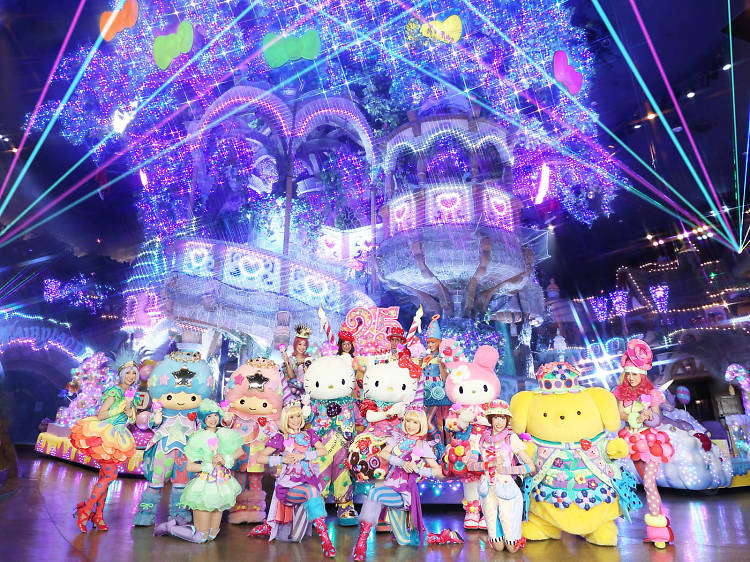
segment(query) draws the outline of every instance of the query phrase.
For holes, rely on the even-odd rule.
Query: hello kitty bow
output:
[[[419,379],[422,373],[421,367],[414,363],[411,358],[411,354],[407,348],[406,348],[400,352],[398,358],[398,365],[399,367],[408,369],[410,377],[415,379]]]

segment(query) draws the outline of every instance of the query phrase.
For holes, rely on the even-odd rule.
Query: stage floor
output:
[[[152,528],[132,528],[130,523],[138,495],[146,483],[142,479],[122,478],[111,486],[104,514],[111,531],[80,534],[71,515],[76,503],[87,495],[95,479],[94,470],[28,452],[21,452],[19,479],[8,482],[0,494],[0,539],[3,560],[36,561],[100,560],[108,562],[131,561],[189,561],[250,560],[254,562],[322,560],[318,537],[306,539],[302,544],[271,543],[245,537],[250,527],[225,525],[216,541],[202,545],[188,543],[169,537],[152,537]],[[750,559],[750,489],[724,490],[713,496],[670,493],[664,497],[677,541],[663,552],[641,542],[644,530],[641,515],[631,523],[620,522],[620,542],[617,548],[595,547],[578,538],[564,535],[562,540],[529,544],[523,552],[515,555],[490,551],[483,532],[468,532],[464,546],[412,548],[396,546],[385,533],[370,538],[367,560],[428,560],[432,561],[535,560],[608,562],[617,560],[666,562],[674,560],[731,562]],[[463,513],[458,506],[433,506],[426,508],[426,525],[431,532],[444,527],[460,528]],[[349,560],[358,528],[337,528],[330,517],[333,542],[338,550],[337,560]],[[162,518],[166,507],[164,502],[159,513]]]

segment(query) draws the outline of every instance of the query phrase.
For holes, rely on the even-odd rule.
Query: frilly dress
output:
[[[233,478],[229,469],[222,465],[216,465],[211,472],[200,472],[187,484],[182,493],[180,504],[194,510],[207,511],[223,511],[233,507],[241,490],[240,484]],[[202,430],[194,434],[189,438],[185,451],[188,461],[212,464],[214,454],[218,452],[222,457],[232,457],[243,444],[243,438],[238,432],[227,428],[218,428],[215,433],[209,430]],[[219,444],[210,445],[210,438],[216,438]]]
[[[126,462],[135,454],[136,446],[133,436],[126,426],[129,420],[123,409],[125,401],[125,395],[120,387],[115,386],[105,390],[102,396],[103,403],[107,398],[114,398],[114,402],[109,411],[110,416],[103,420],[99,420],[96,416],[79,419],[71,429],[70,441],[75,448],[101,463],[119,463]]]
[[[637,423],[637,418],[641,411],[652,406],[658,406],[666,401],[661,391],[655,388],[644,394],[640,394],[638,400],[622,399],[616,389],[615,396],[622,401],[624,411],[628,416],[628,421],[622,429],[618,432],[618,436],[624,439],[628,444],[630,458],[634,461],[641,461],[648,463],[670,462],[674,454],[674,449],[666,432]]]
[[[349,448],[350,453],[348,461],[354,474],[358,481],[379,480],[383,479],[388,471],[388,463],[381,458],[379,454],[385,446],[388,438],[402,435],[400,418],[394,415],[382,420],[368,424],[365,430],[359,434]],[[360,404],[360,411],[364,422],[368,411],[384,412],[394,404],[390,402],[377,401],[372,399],[365,399]]]

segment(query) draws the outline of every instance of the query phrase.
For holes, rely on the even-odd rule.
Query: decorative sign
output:
[[[357,307],[349,311],[341,327],[354,333],[357,343],[357,348],[369,346],[375,350],[388,348],[387,333],[388,328],[400,327],[398,320],[399,307],[395,306],[387,308],[367,307]]]

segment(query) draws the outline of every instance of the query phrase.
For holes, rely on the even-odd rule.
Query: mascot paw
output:
[[[629,454],[629,449],[627,443],[621,438],[616,438],[611,440],[607,443],[606,450],[608,456],[612,459],[620,459],[625,457]]]
[[[522,523],[522,535],[528,540],[535,540],[533,541],[552,539],[559,539],[561,535],[560,529],[549,524],[532,514],[529,514],[529,520]]]
[[[617,546],[618,531],[616,525],[613,521],[608,521],[602,525],[592,533],[584,537],[589,543],[602,546]]]

